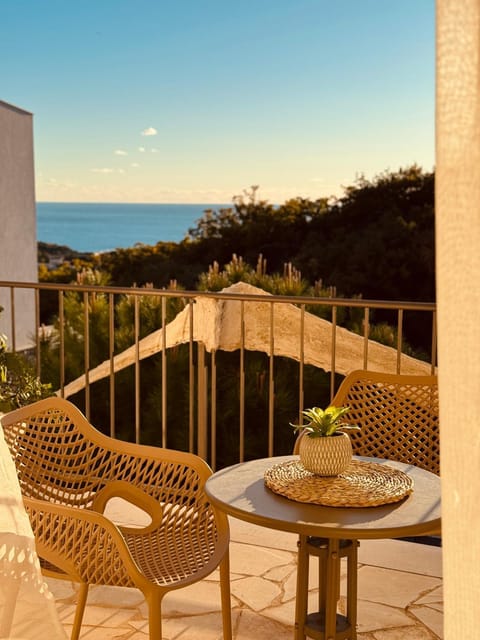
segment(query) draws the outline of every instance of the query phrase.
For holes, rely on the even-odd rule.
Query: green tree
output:
[[[345,196],[331,204],[328,214],[319,219],[311,219],[311,232],[298,253],[295,262],[307,278],[320,275],[347,296],[360,292],[363,297],[372,299],[433,301],[435,297],[434,256],[434,175],[423,172],[417,165],[396,172],[382,174],[370,181],[360,178],[355,185],[346,189]]]

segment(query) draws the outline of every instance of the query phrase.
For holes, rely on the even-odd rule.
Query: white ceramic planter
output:
[[[315,474],[325,476],[332,476],[339,475],[349,464],[352,458],[352,449],[349,436],[343,432],[336,432],[333,436],[311,438],[306,434],[301,438],[299,448],[300,459],[305,469]]]

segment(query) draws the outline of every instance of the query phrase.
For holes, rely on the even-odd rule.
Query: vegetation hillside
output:
[[[216,262],[222,266],[229,263],[233,255],[242,256],[245,263],[255,268],[260,254],[268,272],[282,272],[286,264],[291,263],[310,285],[320,282],[325,286],[334,286],[344,296],[362,295],[366,299],[433,301],[435,297],[434,261],[434,175],[413,166],[396,172],[386,172],[369,181],[361,177],[355,185],[346,188],[342,198],[312,200],[297,198],[275,206],[259,198],[256,185],[233,199],[233,207],[217,210],[207,210],[181,243],[160,242],[155,245],[140,245],[98,255],[68,254],[64,262],[53,269],[41,266],[40,279],[46,281],[71,282],[82,267],[93,267],[107,274],[110,284],[124,286],[151,284],[156,287],[167,287],[172,281],[189,290],[197,289],[200,275]],[[46,250],[52,248],[42,245],[42,262],[46,262]]]
[[[207,210],[181,243],[160,242],[155,245],[140,245],[97,255],[72,254],[53,269],[40,264],[40,280],[54,282],[75,282],[84,268],[96,273],[96,282],[128,287],[133,285],[166,288],[174,286],[190,290],[200,288],[217,289],[241,278],[246,268],[260,271],[283,274],[287,267],[301,275],[290,294],[300,295],[312,290],[324,289],[345,297],[361,296],[365,299],[397,300],[430,302],[435,300],[434,207],[434,174],[425,172],[416,165],[396,172],[386,172],[369,181],[362,177],[352,186],[346,188],[343,197],[311,199],[296,198],[275,206],[259,198],[259,189],[255,186],[234,198],[231,208]],[[417,347],[427,348],[431,327],[424,325],[424,318],[410,314],[405,328],[409,341]],[[56,296],[50,291],[42,296],[42,321],[48,324],[57,303]],[[228,279],[206,276],[224,269],[230,264]],[[378,313],[375,321],[395,324],[393,316]],[[240,259],[242,268],[234,265]]]
[[[258,198],[258,187],[253,187],[240,196],[235,197],[231,209],[207,210],[182,243],[159,243],[154,246],[140,246],[100,255],[100,267],[109,273],[113,284],[129,286],[134,282],[139,286],[148,283],[161,287],[167,286],[172,279],[187,289],[196,289],[199,275],[215,262],[221,265],[227,264],[235,253],[251,266],[255,266],[261,253],[269,272],[282,272],[285,264],[291,263],[311,285],[319,281],[348,297],[357,294],[370,299],[434,301],[435,297],[434,274],[434,175],[414,166],[394,173],[385,173],[370,181],[361,178],[354,186],[348,187],[341,198],[312,200],[297,198],[276,206]]]

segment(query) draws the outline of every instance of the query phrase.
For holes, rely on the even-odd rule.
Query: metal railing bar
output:
[[[207,369],[205,359],[205,353],[206,351],[204,343],[199,341],[197,345],[198,360],[197,365],[197,399],[198,403],[197,408],[197,452],[200,457],[206,459],[208,451],[207,444],[207,401],[206,397],[207,391]]]
[[[332,332],[331,355],[331,362],[330,385],[330,403],[334,397],[335,391],[335,374],[336,352],[336,338],[337,316],[337,308],[335,305],[332,309]]]
[[[85,378],[86,383],[85,386],[85,414],[88,420],[90,420],[90,384],[89,380],[90,364],[90,353],[89,344],[90,340],[89,323],[89,295],[88,291],[84,291],[83,295],[84,315],[84,356]]]
[[[216,350],[212,350],[211,355],[211,417],[210,421],[211,429],[211,443],[210,452],[211,466],[214,471],[216,470],[216,438],[217,432],[216,433],[217,406],[217,380],[216,357]]]
[[[268,455],[273,457],[274,445],[274,347],[275,349],[274,340],[274,304],[273,301],[270,305],[270,345],[269,368],[269,400],[268,404],[269,408],[268,415]]]
[[[302,419],[304,407],[304,366],[305,344],[304,345],[305,337],[305,304],[301,304],[300,307],[301,312],[300,317],[300,343],[299,366],[299,415],[298,424],[302,424]]]
[[[401,357],[402,353],[403,333],[403,310],[399,308],[398,312],[397,335],[397,373],[400,373],[401,369]]]
[[[40,334],[39,330],[40,326],[40,292],[37,288],[34,292],[35,319],[35,347],[36,369],[36,374],[39,378],[41,375],[41,364],[40,341]]]
[[[194,418],[195,388],[194,352],[194,344],[193,337],[194,339],[193,324],[193,301],[191,298],[188,302],[189,308],[189,452],[194,453],[194,427],[195,423]]]
[[[139,346],[140,324],[139,299],[136,295],[134,298],[134,333],[135,355],[135,381],[134,385],[135,403],[135,441],[138,445],[140,442],[140,369]]]
[[[166,304],[167,300],[164,296],[162,299],[161,313],[162,329],[162,339],[163,341],[161,357],[162,385],[161,391],[162,399],[162,418],[161,416],[162,447],[167,448],[167,397],[168,381],[167,358],[166,350],[167,338],[167,325]]]
[[[115,339],[114,314],[114,294],[109,292],[108,297],[109,323],[109,355],[110,363],[109,386],[110,412],[110,436],[115,437],[116,430],[115,429],[115,378],[114,361]]]
[[[367,368],[368,358],[368,354],[369,338],[370,328],[369,317],[370,311],[367,306],[364,310],[364,351],[363,364],[365,369]]]
[[[231,293],[203,291],[184,291],[149,288],[139,288],[87,285],[71,285],[51,283],[35,283],[4,281],[0,281],[0,287],[26,288],[48,290],[56,290],[61,289],[65,291],[84,292],[96,292],[120,294],[139,296],[164,296],[168,298],[198,298],[202,297],[218,299],[225,299],[266,302],[264,295]],[[316,305],[334,307],[342,307],[363,308],[367,306],[371,309],[387,309],[396,310],[400,309],[412,311],[433,311],[436,306],[434,302],[382,301],[357,298],[339,298],[333,297],[325,298],[302,296],[302,302],[308,305]],[[274,302],[285,302],[298,305],[298,296],[275,295],[271,297],[274,298]]]
[[[15,289],[12,285],[10,288],[10,310],[11,332],[11,341],[12,343],[11,348],[13,353],[16,353],[16,341],[15,318],[15,294],[14,296]]]
[[[437,315],[436,311],[432,311],[432,335],[431,358],[431,371],[433,375],[435,372],[436,361],[437,351]]]
[[[64,305],[64,294],[63,290],[59,290],[58,295],[59,323],[59,345],[60,367],[60,385],[61,397],[64,397],[65,377],[65,328]]]
[[[245,333],[244,310],[244,302],[241,300],[240,309],[240,354],[239,393],[239,444],[240,462],[244,462],[245,450],[245,403],[246,399],[245,388]]]

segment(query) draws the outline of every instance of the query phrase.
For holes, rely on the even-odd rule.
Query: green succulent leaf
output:
[[[303,415],[307,418],[308,422],[301,425],[297,425],[290,423],[295,430],[304,430],[309,437],[326,437],[334,435],[337,431],[341,431],[345,429],[351,429],[360,430],[360,426],[348,424],[340,420],[351,408],[347,406],[336,407],[332,405],[325,409],[314,407],[302,411]]]

